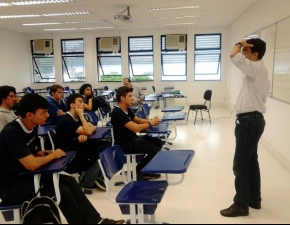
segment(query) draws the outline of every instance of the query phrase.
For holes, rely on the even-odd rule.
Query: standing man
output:
[[[48,111],[50,116],[47,120],[45,124],[46,125],[56,125],[59,121],[62,116],[66,114],[67,110],[66,104],[64,103],[63,98],[63,93],[64,89],[62,86],[55,84],[50,87],[50,91],[49,92],[50,96],[47,98],[48,104],[49,102],[49,107]]]
[[[132,95],[133,89],[128,87],[124,86],[119,88],[116,95],[117,97],[118,105],[113,109],[111,117],[111,122],[113,127],[115,142],[114,144],[118,144],[123,150],[125,154],[136,153],[143,153],[147,155],[142,160],[137,166],[137,178],[140,180],[144,180],[144,178],[153,179],[159,178],[161,174],[147,174],[143,176],[141,173],[142,168],[160,151],[162,147],[162,140],[158,138],[153,137],[146,135],[137,135],[136,133],[149,128],[156,125],[160,124],[160,120],[157,116],[151,120],[143,119],[136,117],[132,110],[128,107],[132,105],[134,99]]]
[[[133,88],[133,90],[132,94],[134,99],[133,101],[133,105],[140,105],[142,100],[145,96],[143,92],[139,86],[135,85],[132,84],[130,78],[126,78],[128,77],[124,78],[123,79],[123,85],[130,88]]]
[[[16,95],[16,91],[14,87],[5,85],[0,87],[0,133],[6,124],[12,121],[17,118],[17,117],[11,108],[14,104],[19,102],[19,100]]]
[[[19,101],[19,112],[20,118],[7,124],[2,131],[0,135],[0,198],[7,204],[21,204],[25,201],[29,201],[35,197],[34,176],[19,176],[19,173],[26,171],[34,171],[54,160],[64,157],[66,153],[61,149],[41,151],[37,143],[37,127],[44,124],[49,115],[48,112],[48,102],[42,97],[35,94],[27,94]],[[59,208],[69,224],[122,224],[125,220],[119,220],[103,219],[98,212],[87,198],[75,179],[69,176],[64,175],[60,175],[59,180],[59,187],[61,198]],[[41,195],[51,197],[55,196],[52,177],[52,174],[42,174],[40,182],[40,191]]]
[[[261,209],[261,189],[260,172],[257,153],[259,140],[264,131],[265,123],[263,115],[266,110],[265,104],[270,87],[270,83],[268,79],[268,74],[267,70],[263,64],[262,59],[266,50],[266,43],[262,40],[258,38],[247,40],[243,40],[235,44],[230,54],[230,57],[233,64],[245,74],[244,82],[237,102],[236,109],[237,114],[235,132],[236,142],[236,146],[233,165],[233,170],[235,177],[235,184],[236,194],[234,198],[234,203],[228,208],[220,211],[221,215],[226,217],[249,216],[249,207],[256,209]]]

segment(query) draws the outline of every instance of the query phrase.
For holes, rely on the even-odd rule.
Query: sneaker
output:
[[[125,222],[125,220],[115,220],[104,218],[106,219],[103,219],[101,223],[98,224],[124,224]]]
[[[146,179],[157,179],[161,177],[161,174],[157,174],[154,173],[150,174],[142,174],[142,176]]]
[[[84,187],[81,185],[80,185],[82,189],[85,189],[94,190],[98,189],[98,186],[94,183],[92,187]]]
[[[105,191],[106,191],[106,186],[104,182],[103,178],[99,177],[95,180],[95,183],[100,190]]]
[[[250,207],[254,209],[261,209],[261,202],[255,203],[257,202],[251,202],[249,203],[249,207]]]
[[[243,212],[238,210],[237,205],[236,207],[234,203],[233,206],[232,204],[229,208],[221,210],[220,213],[222,216],[229,217],[247,216],[249,215],[249,212],[245,212],[247,211]]]

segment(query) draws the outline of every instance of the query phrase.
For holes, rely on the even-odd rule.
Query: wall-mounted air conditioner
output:
[[[43,54],[48,55],[53,53],[53,44],[52,40],[36,39],[38,40],[34,40],[33,43],[34,47],[33,48],[33,52],[36,54]]]
[[[117,53],[120,51],[120,38],[118,37],[113,37],[109,38],[100,38],[100,51],[110,52]]]
[[[184,51],[186,46],[186,35],[166,35],[166,49],[169,50],[175,50]]]

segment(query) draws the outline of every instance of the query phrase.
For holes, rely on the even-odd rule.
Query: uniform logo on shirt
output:
[[[27,144],[27,146],[31,145],[35,140],[35,137],[33,137]]]

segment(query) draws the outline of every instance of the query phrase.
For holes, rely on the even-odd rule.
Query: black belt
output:
[[[252,111],[254,112],[249,112],[245,113],[237,114],[237,118],[240,118],[246,116],[252,116],[259,117],[263,116],[263,114],[257,111]]]

